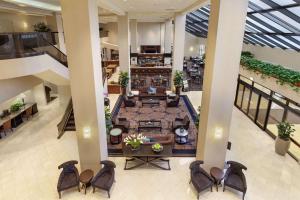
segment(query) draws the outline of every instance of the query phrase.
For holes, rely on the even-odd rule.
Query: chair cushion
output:
[[[110,188],[112,185],[114,180],[113,179],[113,175],[109,172],[104,172],[93,184],[94,186],[104,189],[110,189]]]
[[[236,174],[231,174],[226,180],[226,185],[233,186],[234,188],[243,190],[244,187],[243,184],[241,177]]]
[[[78,181],[76,176],[75,173],[67,173],[62,176],[64,176],[61,183],[60,187],[60,191],[61,190],[67,189],[78,184]]]
[[[196,172],[192,178],[192,182],[194,186],[197,190],[197,191],[201,191],[211,186],[212,184],[212,182],[204,175],[199,172],[197,174]]]

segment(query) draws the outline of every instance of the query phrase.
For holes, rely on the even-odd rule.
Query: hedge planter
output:
[[[176,89],[175,93],[178,95],[180,95],[181,87],[176,87]]]
[[[291,142],[290,139],[282,139],[279,137],[277,137],[275,141],[275,152],[280,155],[282,156],[286,156],[284,155],[288,152],[290,145]]]

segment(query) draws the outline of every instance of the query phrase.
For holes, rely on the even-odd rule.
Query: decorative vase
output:
[[[139,150],[140,146],[141,145],[139,145],[135,147],[131,146],[131,150],[134,151],[135,151]]]
[[[275,152],[280,155],[285,156],[286,153],[288,152],[290,145],[291,142],[290,139],[286,140],[282,139],[281,138],[277,136],[276,140],[275,141]]]
[[[174,92],[178,95],[180,95],[180,93],[181,87],[176,87],[176,92]]]
[[[121,91],[122,95],[126,95],[126,87],[121,87]]]

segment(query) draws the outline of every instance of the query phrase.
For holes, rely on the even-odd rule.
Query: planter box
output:
[[[240,74],[248,78],[252,77],[254,82],[255,82],[269,89],[286,97],[296,102],[300,102],[300,92],[298,92],[294,91],[292,87],[290,85],[286,84],[282,85],[279,83],[276,82],[279,80],[273,77],[266,76],[266,78],[261,78],[261,76],[262,74],[258,72],[259,73],[249,70],[245,69],[243,66],[240,66]]]
[[[116,84],[108,84],[108,93],[111,94],[120,94],[121,89],[120,85]]]

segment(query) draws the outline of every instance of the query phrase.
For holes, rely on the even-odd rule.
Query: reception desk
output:
[[[171,86],[171,82],[172,70],[171,66],[161,66],[147,67],[131,66],[131,85],[134,90],[138,89],[141,87],[150,86],[150,85],[166,87],[169,90]]]

